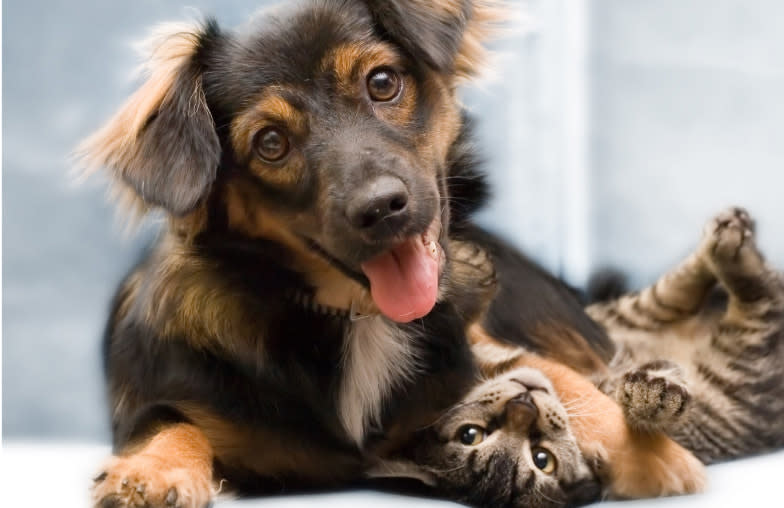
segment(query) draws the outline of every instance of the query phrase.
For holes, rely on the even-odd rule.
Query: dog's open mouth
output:
[[[370,282],[371,294],[373,300],[381,313],[394,321],[404,323],[426,316],[434,307],[437,300],[442,258],[442,251],[438,241],[439,226],[435,222],[424,234],[411,237],[400,244],[362,264],[361,269]]]

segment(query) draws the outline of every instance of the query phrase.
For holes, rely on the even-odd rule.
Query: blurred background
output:
[[[632,286],[647,284],[691,249],[708,217],[729,204],[743,204],[757,217],[761,245],[773,263],[784,269],[784,33],[780,28],[784,3],[777,0],[535,0],[512,2],[528,12],[531,28],[517,30],[496,46],[500,55],[495,79],[464,91],[465,102],[479,120],[482,147],[496,195],[481,222],[507,236],[549,269],[580,287],[597,267],[616,266],[630,275]],[[217,0],[107,2],[103,0],[29,0],[3,3],[3,440],[48,439],[109,442],[99,356],[103,323],[113,288],[154,233],[154,224],[126,239],[105,199],[100,177],[75,187],[68,177],[68,155],[78,141],[100,125],[136,87],[131,72],[139,60],[130,45],[156,23],[193,17],[195,11],[213,15],[225,26],[237,26],[262,5],[280,2]]]

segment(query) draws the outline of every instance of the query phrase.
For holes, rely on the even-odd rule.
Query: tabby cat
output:
[[[513,369],[481,382],[460,402],[444,413],[435,423],[417,432],[393,460],[385,463],[374,472],[375,477],[413,477],[432,487],[441,495],[472,506],[501,507],[557,507],[569,504],[583,504],[599,498],[602,488],[589,459],[585,459],[568,422],[568,414],[550,380],[538,369],[522,367]]]
[[[733,207],[709,221],[698,249],[678,267],[641,292],[620,297],[616,301],[588,306],[589,315],[604,326],[618,347],[607,375],[597,381],[599,388],[617,398],[630,425],[643,429],[663,431],[707,463],[762,452],[784,445],[784,277],[766,264],[754,241],[754,222],[745,210]]]
[[[784,446],[784,278],[766,265],[755,244],[752,220],[744,210],[733,208],[710,221],[698,249],[677,268],[643,291],[587,307],[590,315],[608,331],[618,349],[608,368],[593,373],[590,379],[567,366],[532,354],[521,348],[488,336],[478,325],[471,329],[472,348],[485,376],[468,396],[432,425],[418,432],[399,455],[381,465],[376,472],[379,476],[411,475],[471,505],[535,507],[580,504],[598,498],[600,483],[610,497],[638,497],[696,492],[704,487],[704,464]],[[489,264],[474,253],[474,266],[486,276]]]

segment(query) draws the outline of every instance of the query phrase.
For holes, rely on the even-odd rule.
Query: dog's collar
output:
[[[352,301],[350,308],[343,308],[326,305],[317,301],[315,295],[311,292],[301,289],[291,289],[285,294],[288,300],[306,310],[322,316],[331,317],[342,319],[347,319],[353,322],[369,318],[380,314],[377,313],[363,313],[359,312],[357,303]]]

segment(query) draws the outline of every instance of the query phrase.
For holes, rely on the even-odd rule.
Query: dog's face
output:
[[[379,311],[396,321],[409,321],[427,314],[435,303],[444,262],[449,211],[445,177],[451,148],[462,126],[455,91],[456,81],[473,73],[480,57],[475,44],[487,14],[471,0],[416,1],[325,0],[303,4],[293,11],[265,13],[237,34],[224,33],[214,23],[171,30],[159,36],[153,46],[149,80],[111,122],[86,144],[87,157],[95,164],[112,167],[147,205],[159,206],[199,229],[214,227],[205,217],[224,216],[227,228],[242,235],[275,241],[291,251],[289,266],[309,276],[331,270],[368,286]]]

